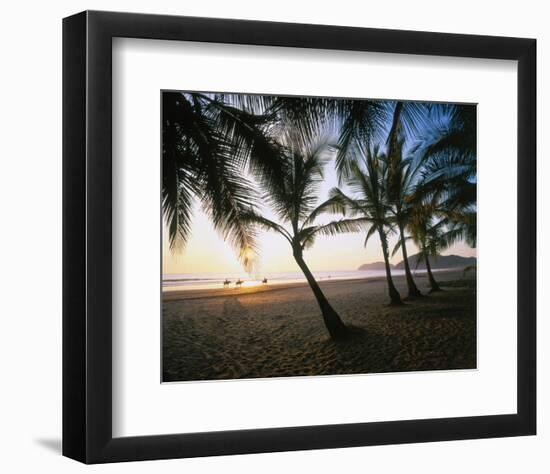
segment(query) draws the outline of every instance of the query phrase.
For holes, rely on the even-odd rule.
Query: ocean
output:
[[[223,288],[223,282],[227,279],[231,282],[229,287],[235,287],[235,282],[239,279],[243,282],[242,287],[261,285],[263,278],[267,278],[269,285],[273,285],[290,283],[305,282],[306,280],[304,276],[301,272],[274,272],[259,275],[251,276],[245,273],[236,274],[226,273],[167,274],[164,274],[162,281],[163,291],[174,291],[208,289]],[[317,281],[321,281],[351,279],[361,279],[371,277],[385,276],[385,270],[371,270],[361,271],[358,270],[354,271],[312,271]],[[396,276],[405,274],[403,270],[392,270],[392,276]]]

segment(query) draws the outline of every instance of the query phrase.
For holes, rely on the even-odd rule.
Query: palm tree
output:
[[[387,189],[388,199],[391,204],[392,211],[398,231],[399,237],[397,248],[401,249],[402,253],[409,298],[414,298],[422,296],[415,283],[411,273],[406,245],[406,239],[405,230],[412,217],[415,207],[410,198],[416,189],[416,185],[419,173],[422,168],[422,164],[420,160],[409,158],[403,159],[403,140],[399,140],[392,148],[392,156],[388,157]]]
[[[424,129],[423,136],[417,137],[417,151],[421,152],[425,158],[430,158],[436,156],[442,156],[451,152],[457,152],[475,157],[477,148],[477,111],[475,105],[465,104],[438,104],[437,107],[430,107],[428,115],[429,126]]]
[[[419,202],[438,202],[436,211],[441,218],[445,220],[449,228],[460,235],[472,248],[476,246],[477,223],[476,216],[477,201],[475,157],[465,154],[454,153],[437,155],[424,164],[421,177],[412,198]]]
[[[448,241],[444,229],[444,221],[440,221],[434,224],[431,223],[434,210],[427,206],[420,206],[415,209],[414,215],[409,225],[411,232],[411,237],[420,250],[417,256],[417,267],[421,260],[424,260],[430,285],[430,293],[437,292],[442,290],[433,275],[430,263],[430,257],[437,257],[448,245]]]
[[[426,201],[438,202],[441,216],[452,226],[454,231],[460,231],[464,240],[472,247],[476,247],[476,214],[477,192],[476,175],[477,171],[476,136],[476,108],[472,105],[447,105],[438,109],[438,113],[433,113],[431,118],[433,125],[419,138],[414,150],[419,156],[423,163],[422,177],[415,192],[417,198]]]
[[[250,174],[268,189],[274,181],[281,179],[279,158],[281,150],[275,137],[292,135],[293,140],[307,144],[322,128],[358,111],[357,101],[260,95],[164,92],[162,100],[163,165],[162,197],[163,214],[171,250],[178,251],[185,245],[190,234],[193,203],[198,200],[218,231],[236,248],[245,267],[249,266],[256,249],[255,235],[252,230],[241,218],[243,211],[257,204],[257,197],[251,184],[244,176]],[[362,117],[375,116],[380,106],[372,101],[364,101]]]
[[[245,176],[247,171],[267,187],[281,177],[279,161],[280,147],[266,132],[271,122],[271,117],[250,114],[207,94],[193,93],[164,92],[162,99],[162,166],[162,200],[164,221],[167,227],[171,251],[179,250],[186,242],[189,236],[194,200],[200,201],[203,209],[210,217],[214,226],[238,251],[245,268],[251,263],[250,258],[256,247],[254,231],[242,219],[242,213],[258,203],[251,182]]]
[[[276,98],[271,107],[284,112],[289,121],[307,109],[308,121],[300,127],[300,119],[295,125],[307,136],[321,124],[336,124],[339,134],[336,167],[341,181],[348,177],[364,147],[385,140],[387,145],[387,193],[394,204],[395,218],[399,232],[399,246],[402,250],[409,296],[416,297],[421,295],[412,277],[405,244],[405,233],[414,205],[413,194],[442,203],[439,207],[439,214],[448,226],[447,235],[450,240],[466,240],[471,246],[475,246],[476,238],[476,108],[470,105],[430,104],[417,102],[363,100],[328,101],[320,99],[297,103],[291,98]],[[417,143],[410,151],[416,158],[403,159],[404,140]]]
[[[349,166],[361,153],[361,148],[367,148],[375,144],[387,143],[386,156],[391,157],[395,146],[399,137],[413,138],[429,124],[428,120],[430,108],[428,104],[420,102],[409,102],[382,100],[344,100],[335,113],[336,120],[340,123],[338,144],[339,150],[337,157],[337,168],[342,179],[346,177]]]
[[[270,116],[277,126],[294,132],[293,141],[301,141],[305,144],[313,140],[321,133],[330,130],[337,135],[338,147],[336,158],[336,166],[340,173],[344,175],[350,161],[353,161],[353,153],[357,145],[371,144],[383,137],[382,133],[391,111],[388,100],[374,100],[340,99],[316,97],[270,96],[261,95],[221,94],[219,98],[253,114]],[[410,118],[411,112],[416,106],[404,105],[404,116]]]
[[[340,176],[343,181],[348,177],[353,163],[361,153],[361,148],[369,148],[372,142],[387,142],[387,154],[385,159],[387,164],[386,182],[385,186],[388,199],[392,202],[400,239],[403,243],[402,248],[409,298],[414,298],[421,295],[412,277],[408,261],[407,252],[404,242],[405,238],[404,231],[410,210],[405,201],[406,193],[410,192],[419,167],[409,168],[409,162],[402,159],[402,151],[405,137],[412,137],[420,130],[427,125],[429,108],[426,104],[417,102],[385,101],[354,101],[359,109],[359,113],[348,113],[348,119],[342,123],[339,142],[340,150],[337,159],[337,167]],[[364,110],[365,114],[361,115]]]
[[[315,224],[316,217],[328,207],[326,202],[316,206],[319,186],[323,179],[323,168],[327,158],[325,145],[309,146],[295,143],[288,147],[280,160],[283,166],[283,180],[274,184],[263,198],[282,223],[275,222],[253,210],[249,210],[244,217],[245,221],[262,229],[280,234],[290,245],[295,261],[302,271],[316,299],[321,311],[324,323],[331,337],[337,338],[347,333],[347,329],[340,317],[328,301],[307,265],[304,258],[304,251],[312,246],[317,235],[333,235],[344,232],[356,232],[363,228],[365,220],[361,218],[355,219],[344,219],[323,224]]]
[[[333,212],[363,217],[370,225],[364,243],[365,247],[371,236],[377,233],[379,237],[383,253],[387,283],[391,304],[402,304],[401,297],[393,282],[389,260],[388,235],[392,228],[391,224],[390,207],[387,199],[386,188],[387,162],[379,155],[378,148],[374,147],[372,152],[368,147],[362,158],[362,162],[356,161],[349,164],[348,178],[346,183],[354,195],[349,197],[340,188],[333,188],[330,193],[330,199],[324,203],[323,210],[329,210]]]

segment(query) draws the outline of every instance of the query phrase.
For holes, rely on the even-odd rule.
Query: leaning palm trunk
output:
[[[318,235],[334,235],[346,232],[358,232],[364,230],[365,219],[342,219],[324,224],[315,224],[316,217],[333,207],[334,202],[330,199],[316,206],[315,204],[318,188],[323,178],[323,166],[329,160],[324,156],[325,144],[306,144],[291,141],[289,150],[281,156],[281,163],[284,170],[282,183],[274,182],[269,186],[264,198],[277,215],[278,219],[287,224],[288,228],[257,213],[252,209],[243,215],[243,220],[248,224],[254,224],[257,228],[278,233],[290,244],[294,259],[302,271],[315,297],[321,311],[323,320],[327,330],[332,338],[338,338],[349,332],[340,317],[328,301],[305,262],[303,255],[304,250],[310,248]]]
[[[400,239],[404,265],[405,268],[406,278],[408,289],[408,297],[411,298],[422,296],[422,293],[418,289],[412,277],[408,260],[407,252],[405,242],[404,229],[402,224],[399,224]]]
[[[425,259],[426,267],[428,275],[430,286],[431,287],[430,292],[433,292],[442,291],[442,290],[435,279],[433,275],[429,261],[429,259],[428,254],[425,254]]]
[[[346,334],[348,331],[345,325],[337,313],[330,304],[326,298],[310,270],[304,260],[301,249],[296,249],[294,252],[294,257],[298,265],[304,274],[313,292],[321,311],[325,325],[329,333],[332,338],[338,338]]]
[[[395,287],[392,277],[391,273],[391,269],[389,261],[389,253],[387,243],[387,239],[385,234],[380,228],[378,229],[380,240],[381,240],[384,259],[386,275],[387,280],[388,288],[391,304],[402,304],[401,298],[399,293]]]

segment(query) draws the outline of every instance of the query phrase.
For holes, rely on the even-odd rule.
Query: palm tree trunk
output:
[[[345,325],[337,313],[330,304],[323,293],[310,270],[307,266],[301,254],[295,252],[294,255],[296,262],[304,274],[312,290],[321,310],[325,325],[329,333],[332,338],[337,338],[345,335],[348,331]]]
[[[431,288],[430,292],[433,292],[442,291],[435,279],[431,270],[431,266],[430,266],[428,254],[426,252],[425,257],[425,259],[426,267],[429,279],[429,281]]]
[[[389,133],[388,140],[390,147],[388,155],[391,157],[395,147],[397,139],[397,133],[400,119],[403,106],[403,102],[398,101],[395,107],[392,119],[392,125]]]
[[[389,261],[389,253],[387,245],[387,239],[385,233],[380,229],[378,229],[379,235],[382,245],[384,259],[385,265],[386,275],[388,287],[391,304],[402,304],[401,298],[399,293],[395,287],[393,281],[391,274],[391,269]]]
[[[418,289],[414,281],[410,270],[405,242],[404,229],[402,224],[399,224],[400,237],[403,259],[405,270],[408,289],[408,297],[411,298],[422,296],[422,293]]]
[[[398,147],[399,135],[398,130],[399,132],[400,119],[403,106],[403,102],[398,101],[395,107],[392,120],[392,125],[388,137],[388,149],[387,154],[389,162],[388,177],[388,186],[389,196],[394,197],[398,193],[400,177],[400,173],[397,172],[398,161],[395,155]]]

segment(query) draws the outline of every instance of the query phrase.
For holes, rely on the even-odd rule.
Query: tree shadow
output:
[[[329,354],[334,364],[330,368],[333,374],[346,374],[375,373],[393,371],[392,361],[399,348],[399,339],[392,335],[386,335],[365,328],[352,325],[348,325],[348,332],[345,338],[335,340],[329,338],[322,343],[325,351]]]

